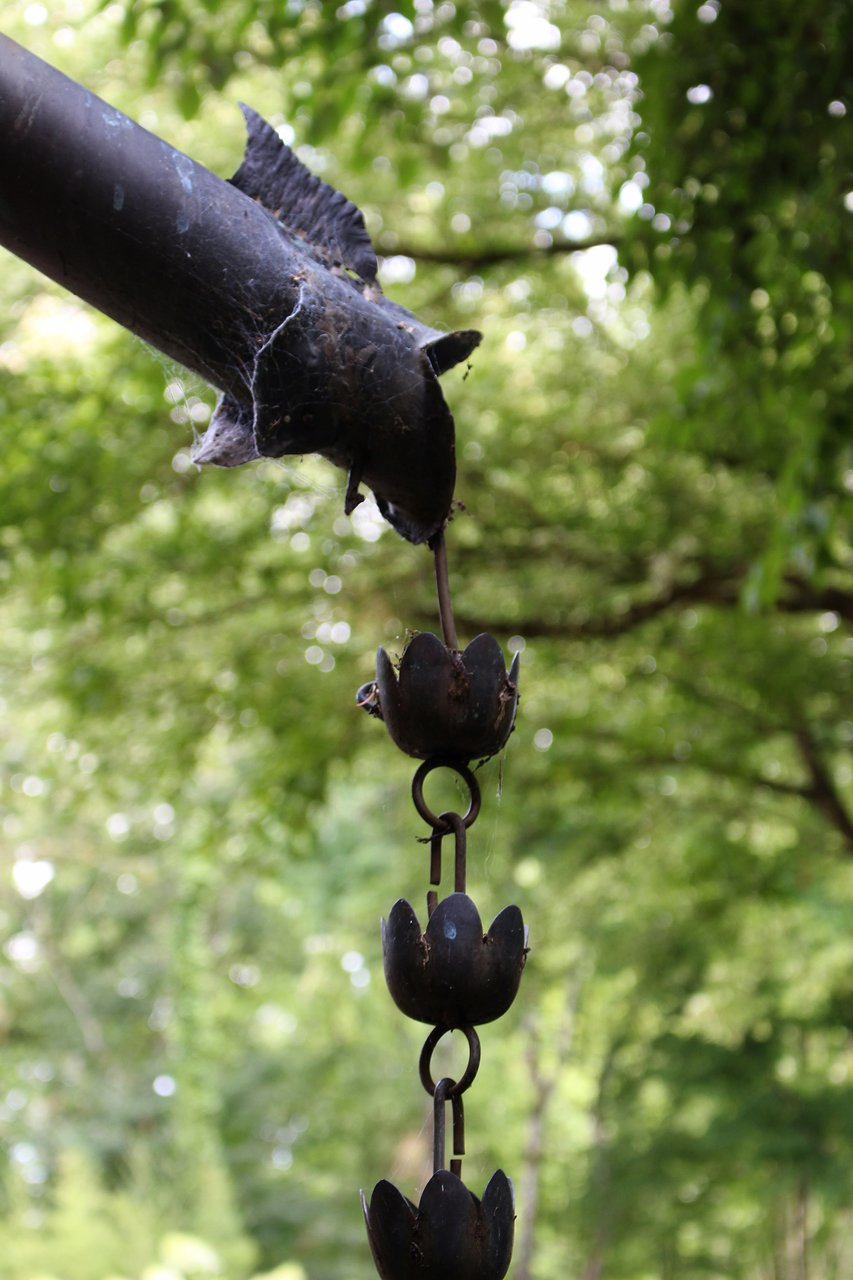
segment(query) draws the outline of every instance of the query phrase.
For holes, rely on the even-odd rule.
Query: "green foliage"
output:
[[[519,1190],[517,1280],[586,1276],[812,1280],[849,1271],[853,775],[850,505],[846,165],[850,115],[829,114],[823,99],[847,104],[845,34],[831,5],[722,6],[711,23],[680,7],[668,27],[663,4],[439,5],[381,5],[107,5],[79,27],[72,0],[38,24],[38,6],[13,5],[11,33],[224,175],[236,168],[242,143],[238,96],[292,128],[306,158],[364,206],[390,293],[435,324],[485,329],[473,366],[443,379],[458,422],[459,509],[448,535],[457,616],[464,639],[486,628],[523,651],[520,719],[503,759],[483,768],[484,813],[471,835],[471,889],[487,920],[511,900],[522,905],[533,947],[516,1007],[483,1033],[483,1068],[467,1101],[466,1176],[476,1192],[500,1165]],[[12,1280],[187,1280],[216,1267],[227,1280],[366,1280],[372,1273],[355,1193],[388,1176],[412,1195],[426,1171],[429,1119],[415,1071],[423,1031],[396,1013],[383,986],[377,919],[401,895],[421,909],[427,878],[421,826],[407,799],[412,768],[353,702],[381,644],[399,653],[411,628],[436,629],[429,555],[394,538],[369,508],[342,516],[343,477],[311,458],[199,475],[188,459],[192,431],[209,417],[213,394],[8,258],[1,329],[0,668],[0,828],[9,853],[0,891],[0,1257]],[[685,93],[702,83],[714,96],[685,108]],[[520,1269],[532,1225],[532,1267]]]
[[[169,1228],[175,1213],[151,1169],[136,1169],[127,1188],[108,1190],[102,1184],[99,1171],[80,1153],[65,1152],[57,1166],[52,1204],[44,1211],[20,1199],[0,1224],[0,1238],[5,1274],[11,1280],[54,1280],[90,1280],[93,1275],[131,1280],[150,1280],[165,1275],[181,1280],[199,1280],[213,1275],[247,1276],[253,1250],[235,1223],[228,1190],[216,1165],[204,1171],[197,1215],[204,1228],[204,1237]]]
[[[752,588],[760,601],[773,597],[789,561],[833,563],[833,534],[838,520],[850,520],[850,496],[842,480],[851,463],[849,344],[853,293],[848,268],[853,242],[853,171],[850,164],[853,124],[846,4],[819,2],[746,6],[681,4],[666,35],[635,64],[643,85],[642,130],[635,135],[634,152],[649,172],[645,211],[665,232],[653,253],[641,240],[639,256],[665,289],[687,282],[698,302],[699,357],[684,381],[684,433],[709,456],[761,468],[777,485],[784,515]]]

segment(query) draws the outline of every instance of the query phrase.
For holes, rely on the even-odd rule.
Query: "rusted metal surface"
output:
[[[394,743],[408,755],[428,759],[437,755],[459,760],[485,759],[497,753],[504,745],[513,727],[518,698],[519,654],[515,656],[508,672],[499,644],[490,634],[480,634],[461,652],[449,648],[433,634],[425,632],[415,636],[404,651],[397,673],[387,652],[380,647],[377,656],[376,690],[366,687],[359,691],[359,701],[383,720]]]
[[[446,1106],[450,1102],[452,1113],[452,1138],[454,1155],[450,1159],[450,1171],[460,1178],[462,1158],[465,1152],[465,1129],[463,1096],[457,1084],[448,1077],[444,1077],[435,1086],[433,1092],[434,1129],[433,1144],[433,1168],[437,1170],[447,1168],[446,1155]]]
[[[509,1009],[517,993],[527,953],[527,935],[519,908],[509,905],[495,918],[485,935],[479,913],[470,896],[455,892],[438,903],[423,931],[411,904],[401,898],[392,908],[387,922],[383,921],[382,938],[385,974],[389,990],[400,1011],[416,1020],[458,1028],[468,1024],[481,1025],[498,1019]]]
[[[501,1280],[510,1265],[514,1228],[513,1185],[501,1170],[492,1177],[481,1202],[468,1190],[461,1178],[465,1141],[463,1096],[474,1082],[480,1066],[481,1046],[476,1027],[502,1016],[514,1001],[527,955],[527,933],[518,907],[505,907],[484,935],[479,911],[465,891],[467,874],[467,835],[480,810],[480,788],[472,771],[456,755],[433,756],[418,767],[411,790],[417,812],[431,828],[429,918],[424,932],[409,902],[399,899],[382,925],[384,965],[389,992],[404,1015],[433,1025],[420,1054],[419,1073],[423,1087],[434,1099],[433,1173],[417,1206],[386,1181],[376,1185],[369,1204],[361,1196],[370,1246],[379,1275],[385,1280]],[[424,798],[424,782],[437,768],[446,768],[460,778],[468,792],[467,813],[434,813]],[[432,1058],[441,1039],[453,1029],[462,1032],[468,1044],[468,1061],[458,1080],[433,1077]],[[452,835],[454,891],[439,901],[438,892],[442,877],[442,841]],[[446,1105],[452,1106],[453,1154],[446,1168]]]
[[[424,796],[424,785],[429,775],[438,768],[447,769],[457,775],[468,789],[469,797],[468,807],[462,819],[463,826],[467,828],[471,826],[479,815],[481,804],[481,793],[476,777],[468,767],[457,759],[438,755],[427,760],[420,765],[413,778],[412,789],[413,802],[418,813],[426,823],[442,836],[454,828],[451,820],[453,815],[435,815],[429,807]]]
[[[435,1172],[424,1189],[418,1207],[390,1183],[382,1180],[374,1189],[369,1205],[362,1194],[362,1203],[372,1255],[382,1280],[502,1280],[510,1264],[514,1227],[514,1202],[511,1182],[500,1169],[492,1176],[481,1201],[466,1188],[460,1177],[461,1158],[465,1150],[463,1088],[468,1072],[458,1084],[445,1077],[431,1087],[434,1101],[433,1161]],[[446,1104],[452,1108],[454,1154],[448,1171],[446,1159]],[[480,1045],[474,1036],[478,1055]]]
[[[438,1170],[426,1185],[417,1206],[386,1180],[378,1183],[368,1204],[362,1195],[363,1210],[373,1257],[381,1280],[503,1280],[510,1265],[514,1227],[514,1200],[511,1182],[500,1169],[491,1178],[480,1201],[455,1174],[446,1170]]]
[[[373,490],[384,515],[402,536],[419,543],[438,536],[448,515],[455,479],[454,428],[437,376],[468,355],[481,337],[474,331],[446,334],[430,328],[383,295],[376,278],[376,258],[358,210],[304,167],[261,118],[247,109],[249,139],[243,163],[231,182],[225,181],[4,36],[0,36],[0,243],[222,391],[223,395],[196,460],[230,466],[262,456],[318,452],[349,473],[345,507],[357,505],[361,480]]]
[[[373,248],[358,208],[308,172],[257,113],[245,108],[249,139],[242,165],[228,183],[0,35],[0,243],[220,389],[222,395],[196,460],[230,467],[263,456],[318,452],[349,473],[344,507],[349,513],[361,499],[360,482],[372,487],[384,515],[405,538],[433,549],[443,644],[435,635],[417,635],[403,655],[398,674],[384,650],[379,650],[376,681],[358,692],[361,706],[384,719],[394,743],[423,762],[412,783],[415,807],[431,829],[429,919],[424,932],[408,902],[398,901],[382,929],[386,974],[392,995],[405,1014],[433,1025],[420,1055],[420,1079],[434,1101],[433,1173],[417,1206],[384,1180],[363,1203],[370,1247],[382,1280],[503,1280],[511,1261],[514,1215],[512,1183],[498,1170],[478,1200],[461,1181],[465,1120],[463,1097],[480,1069],[478,1026],[504,1014],[516,995],[527,952],[526,933],[518,907],[505,907],[484,935],[480,914],[466,891],[467,833],[480,811],[480,788],[466,762],[498,753],[512,731],[518,698],[518,654],[508,672],[497,640],[484,633],[459,652],[443,536],[455,480],[454,425],[436,379],[469,354],[481,337],[474,330],[442,335],[382,296]],[[468,811],[433,813],[423,794],[424,781],[435,768],[450,767],[468,789]],[[454,1028],[466,1035],[470,1057],[459,1079],[432,1080],[432,1057],[439,1040]],[[439,901],[443,839],[454,839],[454,891]],[[453,1112],[453,1155],[446,1169],[446,1106]]]
[[[413,797],[419,813],[434,829],[430,838],[430,885],[440,886],[442,874],[441,846],[446,835],[454,834],[454,892],[440,901],[434,887],[427,894],[428,922],[424,931],[409,902],[400,898],[381,925],[385,977],[392,998],[403,1013],[416,1020],[454,1028],[487,1023],[503,1015],[515,1000],[527,954],[527,933],[518,907],[505,907],[484,935],[480,914],[471,898],[466,895],[467,861],[467,829],[479,813],[480,791],[473,774],[465,767],[435,759],[420,766],[413,782]],[[456,813],[433,814],[423,798],[423,784],[427,775],[443,764],[461,777],[469,788],[470,802],[466,817]]]
[[[481,1044],[475,1028],[470,1025],[457,1028],[465,1037],[468,1045],[468,1063],[458,1081],[453,1080],[447,1081],[446,1096],[451,1099],[460,1096],[470,1088],[479,1070],[481,1059]],[[438,1085],[432,1080],[431,1067],[432,1056],[439,1042],[452,1028],[446,1025],[438,1025],[430,1032],[423,1046],[419,1061],[419,1073],[422,1085],[427,1093],[434,1097]]]

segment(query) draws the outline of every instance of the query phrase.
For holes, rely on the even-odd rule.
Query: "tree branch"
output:
[[[675,582],[651,599],[636,601],[623,611],[593,617],[579,621],[537,618],[515,619],[502,623],[494,618],[487,620],[457,611],[458,626],[471,634],[484,630],[517,632],[528,638],[559,638],[563,639],[604,638],[622,635],[671,610],[691,604],[706,604],[730,607],[739,605],[746,569],[735,576],[720,576],[710,571],[690,582]],[[773,607],[781,613],[835,612],[843,620],[853,622],[853,594],[834,587],[817,588],[794,578],[786,579],[786,592],[776,600]]]
[[[719,579],[712,575],[707,575],[688,583],[673,583],[658,596],[648,600],[637,601],[621,612],[592,617],[581,621],[539,619],[517,619],[503,623],[494,618],[486,620],[457,611],[458,624],[472,635],[483,630],[514,631],[530,638],[557,638],[568,639],[610,637],[626,633],[673,608],[692,603],[710,603],[732,605],[738,601],[740,584],[738,580]]]
[[[627,1032],[623,1031],[610,1042],[598,1076],[596,1100],[592,1111],[593,1131],[593,1146],[591,1154],[590,1184],[595,1193],[594,1205],[595,1227],[592,1245],[581,1274],[582,1280],[598,1280],[603,1273],[604,1261],[611,1230],[612,1212],[608,1194],[610,1181],[609,1152],[609,1142],[605,1119],[607,1092],[619,1052],[627,1040]]]
[[[808,784],[792,783],[726,767],[711,759],[695,756],[680,760],[672,756],[647,756],[632,756],[632,764],[647,768],[662,769],[693,768],[716,777],[725,779],[752,789],[758,788],[809,802],[817,802],[814,787]]]
[[[562,1071],[571,1056],[578,1007],[584,979],[583,967],[579,964],[569,977],[564,1008],[556,1039],[555,1059],[551,1071],[542,1071],[541,1046],[535,1027],[528,1025],[529,1048],[527,1059],[533,1091],[533,1102],[531,1107],[524,1150],[521,1201],[525,1211],[518,1237],[515,1275],[517,1280],[530,1280],[533,1255],[540,1176],[545,1147],[545,1128],[548,1109]]]
[[[808,726],[802,725],[795,731],[795,739],[802,759],[808,771],[811,781],[808,795],[830,824],[837,830],[844,840],[850,853],[853,854],[853,816],[846,809],[825,761]]]
[[[542,247],[531,244],[510,246],[497,246],[490,248],[444,248],[438,249],[402,243],[387,251],[389,255],[408,257],[419,263],[450,266],[469,269],[484,269],[508,263],[542,260],[602,246],[617,246],[621,240],[621,234],[605,234],[576,241],[555,241],[549,245]]]
[[[790,576],[785,579],[785,584],[793,593],[779,598],[778,607],[784,612],[834,612],[846,621],[853,621],[853,592],[830,586],[816,588],[806,581]]]
[[[599,731],[591,741],[617,744],[625,748],[633,766],[671,771],[680,768],[692,769],[755,790],[763,790],[800,800],[813,807],[841,835],[848,853],[853,854],[853,816],[846,807],[809,728],[803,725],[797,728],[773,726],[766,731],[791,734],[808,772],[808,780],[800,783],[771,778],[725,765],[714,758],[694,754],[683,760],[670,755],[631,754],[631,744],[617,734]],[[744,718],[750,718],[749,710],[743,708]]]

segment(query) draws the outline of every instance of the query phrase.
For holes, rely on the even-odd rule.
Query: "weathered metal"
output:
[[[514,1201],[511,1182],[500,1169],[492,1176],[480,1201],[453,1172],[439,1169],[427,1183],[417,1206],[385,1179],[376,1185],[368,1205],[363,1195],[361,1199],[372,1253],[381,1280],[502,1280],[510,1265],[514,1227]]]
[[[424,785],[429,775],[437,769],[447,769],[459,777],[468,790],[469,800],[467,809],[461,821],[465,829],[471,826],[479,815],[481,804],[481,792],[476,778],[468,766],[457,757],[448,757],[436,755],[424,761],[417,770],[413,778],[412,787],[413,802],[418,813],[427,824],[433,828],[434,832],[441,836],[456,828],[451,815],[435,815],[427,804],[424,794]],[[439,883],[440,876],[431,882]]]
[[[384,648],[378,650],[375,689],[363,686],[358,695],[359,703],[384,720],[391,738],[401,750],[419,759],[439,755],[458,760],[488,758],[501,750],[513,728],[518,699],[519,653],[515,654],[509,673],[496,638],[484,633],[476,637],[462,652],[449,648],[431,633],[422,633],[414,637],[404,651],[398,673]]]
[[[429,839],[429,884],[442,884],[442,845],[445,837],[453,833],[453,889],[458,893],[464,893],[467,880],[467,829],[479,812],[480,789],[471,769],[455,769],[455,773],[467,774],[470,790],[471,801],[464,818],[461,813],[439,813],[438,820],[434,819],[425,800],[423,783],[424,777],[430,767],[434,768],[435,760],[427,760],[418,770],[412,783],[412,796],[419,797],[424,805],[418,812],[434,830]],[[438,896],[430,891],[427,896],[429,915],[433,914]],[[418,809],[418,798],[414,806]]]
[[[459,1097],[471,1087],[479,1070],[481,1059],[481,1045],[475,1027],[470,1024],[456,1028],[465,1036],[468,1047],[468,1062],[459,1080],[445,1080],[447,1098]],[[432,1056],[441,1039],[454,1028],[444,1025],[439,1025],[434,1027],[427,1037],[422,1049],[419,1061],[419,1073],[421,1082],[426,1092],[434,1097],[439,1087],[432,1079],[431,1068]]]
[[[415,913],[408,901],[399,899],[381,926],[386,983],[397,1006],[407,1016],[420,1021],[457,1028],[468,1024],[481,1025],[501,1017],[511,1006],[518,990],[527,952],[527,936],[520,909],[513,905],[501,911],[484,935],[480,914],[470,896],[456,892],[440,900],[423,931]]]
[[[495,1174],[480,1202],[463,1184],[460,1173],[465,1146],[464,1095],[474,1082],[480,1066],[481,1047],[476,1028],[505,1014],[516,996],[527,953],[527,933],[518,907],[505,907],[484,935],[480,913],[465,892],[467,873],[467,831],[479,815],[481,796],[477,779],[457,753],[430,757],[417,768],[411,791],[417,812],[430,827],[430,885],[440,887],[442,876],[442,842],[452,834],[454,845],[454,891],[439,901],[436,887],[427,893],[429,920],[424,932],[409,902],[399,899],[382,925],[384,968],[390,993],[404,1015],[433,1025],[418,1059],[421,1083],[434,1102],[433,1174],[417,1207],[388,1182],[377,1183],[369,1204],[361,1197],[373,1259],[383,1280],[501,1280],[509,1266],[513,1241],[514,1207],[511,1183],[501,1171]],[[467,813],[433,813],[424,796],[424,782],[438,768],[447,768],[461,780],[468,792]],[[468,1062],[458,1079],[433,1079],[432,1058],[441,1038],[457,1029],[468,1041]],[[427,702],[431,677],[435,698],[446,692],[443,658],[434,668],[427,663],[419,693]],[[453,1120],[453,1154],[446,1169],[446,1106],[451,1104]],[[430,649],[443,648],[435,637],[428,637]],[[509,681],[498,649],[503,680]]]
[[[476,332],[439,334],[381,295],[376,260],[361,214],[344,197],[310,174],[264,120],[245,107],[249,137],[243,164],[228,183],[0,35],[0,243],[220,389],[222,395],[196,460],[231,466],[262,456],[318,452],[349,472],[345,509],[357,505],[361,480],[372,487],[384,515],[404,537],[433,547],[443,640],[421,634],[407,647],[397,676],[386,651],[379,649],[376,683],[359,691],[360,704],[384,719],[394,742],[407,753],[424,759],[413,781],[413,802],[429,827],[431,884],[441,884],[441,840],[454,833],[454,892],[439,902],[435,888],[428,893],[429,921],[424,933],[409,903],[399,900],[382,929],[387,985],[404,1014],[434,1025],[420,1054],[420,1080],[434,1099],[434,1171],[417,1207],[385,1180],[362,1202],[372,1254],[382,1280],[503,1280],[511,1261],[514,1215],[512,1184],[499,1170],[479,1200],[460,1179],[465,1144],[463,1095],[479,1071],[480,1043],[475,1026],[501,1016],[515,999],[528,948],[519,908],[502,910],[486,934],[466,887],[466,832],[480,811],[480,789],[466,762],[498,752],[512,730],[518,698],[518,654],[508,673],[497,640],[482,634],[458,652],[443,538],[455,477],[453,422],[438,386],[437,376],[469,354],[480,338]],[[469,789],[468,812],[433,814],[423,795],[424,780],[437,767],[450,767]],[[470,1059],[459,1080],[432,1078],[432,1055],[440,1039],[454,1028],[466,1035]],[[454,1155],[445,1169],[445,1111],[452,1107]]]
[[[434,1170],[447,1168],[446,1155],[446,1107],[450,1102],[452,1113],[452,1148],[454,1153],[450,1161],[450,1171],[461,1178],[461,1159],[465,1152],[465,1127],[463,1094],[459,1090],[458,1085],[450,1078],[444,1077],[435,1085],[433,1093],[434,1132],[433,1137],[433,1166]]]
[[[9,39],[0,35],[0,243],[219,389],[223,395],[197,460],[231,466],[255,457],[317,452],[348,471],[347,510],[359,501],[359,480],[372,487],[383,513],[403,536],[418,543],[438,536],[449,512],[455,477],[453,421],[438,384],[438,375],[467,356],[480,339],[474,331],[446,334],[430,328],[383,296],[376,279],[376,259],[358,209],[307,171],[267,124],[247,108],[249,140],[243,164],[231,182],[223,180]]]
[[[442,877],[442,842],[452,831],[454,838],[454,891],[440,902],[434,887],[427,894],[429,920],[424,932],[411,905],[404,898],[397,901],[381,927],[385,978],[393,999],[403,1013],[416,1020],[453,1028],[486,1023],[495,1020],[508,1010],[516,995],[527,954],[527,933],[518,907],[510,906],[499,914],[485,935],[478,909],[465,892],[467,875],[467,829],[479,812],[480,792],[475,777],[465,765],[449,765],[469,787],[470,802],[466,816],[449,811],[435,816],[423,800],[423,782],[431,771],[448,763],[435,758],[420,765],[413,782],[413,795],[418,812],[433,828],[430,840],[430,885],[439,887]]]

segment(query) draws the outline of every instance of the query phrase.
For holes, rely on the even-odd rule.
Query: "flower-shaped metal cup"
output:
[[[518,989],[527,953],[527,932],[518,906],[508,906],[498,915],[485,935],[477,907],[465,893],[452,893],[436,906],[423,933],[413,907],[403,899],[397,901],[381,927],[386,981],[394,1001],[403,1013],[416,1020],[452,1028],[487,1023],[501,1017],[512,1004]]]
[[[447,648],[433,633],[420,633],[407,645],[397,674],[385,649],[378,650],[376,687],[378,705],[362,701],[385,721],[391,738],[401,750],[419,759],[439,755],[466,760],[491,757],[501,749],[512,730],[518,698],[518,653],[508,673],[503,655],[497,640],[487,633],[479,634],[461,653]]]
[[[481,1200],[474,1196],[460,1179],[446,1170],[440,1170],[428,1181],[417,1207],[386,1180],[377,1183],[368,1205],[363,1194],[362,1203],[373,1258],[382,1280],[503,1280],[511,1259],[514,1228],[514,1200],[511,1182],[500,1169],[492,1176]]]

